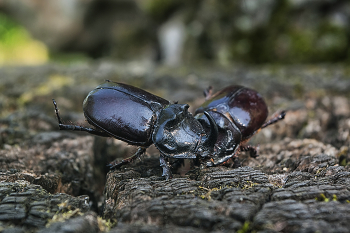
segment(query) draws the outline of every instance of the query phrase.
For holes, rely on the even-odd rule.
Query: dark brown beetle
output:
[[[83,106],[84,115],[89,124],[95,127],[90,128],[73,125],[67,125],[63,124],[58,113],[57,103],[53,100],[60,130],[74,130],[83,131],[100,136],[113,137],[126,142],[132,145],[140,146],[136,153],[131,157],[123,160],[118,163],[110,163],[111,168],[117,168],[134,160],[143,154],[150,145],[154,144],[160,152],[160,164],[163,169],[163,175],[167,179],[171,178],[171,172],[166,158],[195,158],[199,156],[204,158],[209,156],[213,151],[214,145],[217,139],[217,127],[215,122],[211,116],[205,112],[204,113],[208,118],[209,128],[205,131],[199,121],[192,116],[188,111],[189,106],[186,104],[170,104],[170,102],[162,98],[149,93],[143,90],[129,85],[107,81],[90,92],[84,101]]]
[[[207,163],[207,166],[215,166],[224,163],[229,159],[235,157],[238,151],[250,151],[250,155],[253,157],[257,157],[257,152],[255,148],[251,146],[243,146],[257,131],[285,118],[286,111],[282,111],[278,116],[271,119],[267,122],[266,121],[268,114],[268,109],[261,95],[254,90],[244,87],[236,85],[232,85],[212,95],[211,94],[211,87],[205,91],[206,100],[195,112],[195,117],[198,119],[205,129],[209,129],[209,122],[203,115],[204,112],[208,112],[214,119],[218,127],[218,138],[216,143],[215,143],[213,155]]]

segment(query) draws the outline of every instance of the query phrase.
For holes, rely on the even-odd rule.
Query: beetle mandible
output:
[[[118,168],[133,161],[141,156],[152,143],[160,152],[160,165],[163,169],[163,175],[168,180],[172,176],[167,158],[186,159],[192,159],[197,158],[208,159],[207,166],[215,166],[225,162],[236,155],[239,150],[250,150],[252,157],[257,156],[255,148],[250,146],[243,146],[243,142],[247,141],[257,131],[284,118],[285,112],[265,123],[268,114],[267,107],[263,99],[256,91],[240,86],[230,86],[211,96],[211,91],[206,92],[206,102],[196,110],[195,117],[188,111],[189,105],[185,104],[172,104],[168,101],[143,90],[126,84],[112,82],[108,81],[97,87],[88,94],[83,103],[83,109],[86,120],[93,128],[82,127],[75,125],[67,125],[62,123],[55,100],[53,102],[60,130],[73,130],[84,131],[98,136],[113,137],[139,147],[134,155],[118,163],[114,162],[110,163],[110,168]]]

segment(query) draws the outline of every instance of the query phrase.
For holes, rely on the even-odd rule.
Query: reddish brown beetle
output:
[[[254,157],[258,156],[255,147],[241,145],[244,143],[258,131],[284,118],[287,112],[283,111],[277,116],[271,119],[267,122],[268,110],[265,102],[260,94],[254,90],[242,86],[232,85],[212,95],[211,94],[211,87],[205,91],[206,101],[195,111],[195,117],[198,119],[205,129],[209,129],[209,122],[203,115],[204,112],[208,112],[214,119],[218,127],[218,138],[214,147],[214,156],[207,162],[207,166],[215,166],[224,163],[229,159],[236,156],[238,151],[250,151],[250,155]]]

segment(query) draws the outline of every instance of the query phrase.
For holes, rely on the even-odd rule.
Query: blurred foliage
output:
[[[182,6],[182,1],[168,0],[169,1],[157,0],[146,0],[140,2],[140,5],[143,10],[144,11],[149,15],[151,16],[153,20],[160,23],[165,21],[167,19],[177,10]]]
[[[106,57],[123,60],[150,60],[162,62],[177,56],[182,64],[194,64],[208,61],[229,66],[233,62],[258,64],[267,63],[293,63],[350,62],[350,1],[338,0],[325,1],[263,0],[258,1],[240,0],[229,1],[197,0],[190,1],[182,0],[133,0],[129,1],[93,0],[69,5],[59,1],[45,1],[39,4],[36,0],[28,0],[21,3],[22,10],[19,14],[18,7],[8,2],[1,4],[0,9],[23,25],[37,38],[44,42],[49,47],[51,60],[68,63]],[[35,64],[47,61],[48,53],[44,45],[32,39],[22,27],[0,14],[0,64]],[[163,36],[166,33],[177,33],[179,39],[175,36]],[[180,44],[178,48],[172,48],[178,43]],[[173,50],[181,52],[171,54]],[[165,38],[170,38],[168,44]]]
[[[243,0],[239,1],[221,1],[201,0],[188,2],[184,1],[171,1],[149,0],[143,2],[143,10],[156,22],[165,22],[175,14],[182,15],[182,19],[186,27],[186,43],[184,47],[184,59],[186,63],[198,60],[208,60],[217,61],[222,64],[228,64],[232,61],[250,63],[296,63],[337,62],[348,61],[350,56],[349,43],[350,34],[348,20],[350,14],[342,9],[350,6],[347,2],[339,0],[321,2],[315,1],[274,0],[252,1]]]
[[[25,29],[21,26],[10,19],[4,14],[0,13],[0,65],[11,65],[15,64],[28,65],[35,65],[45,63],[48,59],[48,51],[45,45],[39,41],[33,39]]]
[[[49,56],[48,58],[49,60],[55,62],[53,63],[65,64],[80,63],[84,63],[88,62],[92,60],[92,58],[81,52],[73,52],[65,53],[61,52],[49,51]]]

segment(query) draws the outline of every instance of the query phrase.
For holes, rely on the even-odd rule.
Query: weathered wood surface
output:
[[[139,223],[164,226],[170,225],[177,226],[188,226],[206,231],[230,231],[243,229],[248,226],[250,230],[265,231],[305,232],[325,231],[332,232],[348,232],[350,225],[350,209],[348,203],[350,199],[350,172],[343,167],[336,164],[335,154],[339,152],[333,147],[328,147],[314,140],[306,139],[302,140],[285,140],[277,145],[284,149],[275,152],[268,145],[262,149],[262,155],[266,150],[271,150],[275,157],[285,152],[286,147],[291,154],[281,156],[281,161],[289,161],[275,163],[280,169],[288,168],[289,164],[299,164],[293,171],[280,174],[268,170],[265,163],[261,163],[259,167],[253,168],[246,166],[234,169],[221,167],[200,170],[196,178],[178,178],[168,181],[164,181],[157,177],[148,177],[144,166],[139,165],[133,169],[112,172],[108,174],[105,197],[106,201],[104,216],[113,216],[123,222],[134,224]]]
[[[96,232],[109,230],[113,232],[227,232],[239,231],[246,232],[350,232],[350,175],[349,156],[350,114],[347,90],[350,85],[346,69],[341,67],[283,67],[276,71],[269,68],[239,68],[228,70],[208,69],[204,71],[172,71],[159,69],[150,73],[133,73],[135,69],[124,68],[115,64],[117,68],[111,68],[110,64],[104,64],[78,67],[50,66],[17,69],[7,68],[0,69],[2,77],[0,100],[0,209],[0,231],[5,232]],[[143,87],[168,99],[183,102],[191,101],[191,106],[197,106],[202,102],[201,90],[209,84],[216,84],[221,87],[231,83],[238,83],[258,89],[268,102],[271,113],[286,108],[290,110],[285,120],[263,130],[251,142],[259,145],[259,158],[253,159],[244,153],[240,154],[240,167],[221,166],[213,168],[196,169],[188,173],[175,171],[174,179],[166,181],[161,177],[157,150],[151,147],[141,160],[115,171],[108,172],[106,164],[114,159],[131,155],[136,150],[115,140],[96,137],[80,133],[58,131],[51,101],[53,97],[57,99],[63,120],[83,123],[80,104],[88,91],[107,78],[112,79],[118,75],[118,80]],[[43,94],[37,88],[41,83],[50,84],[52,79],[69,83]],[[34,77],[21,83],[22,77]]]

